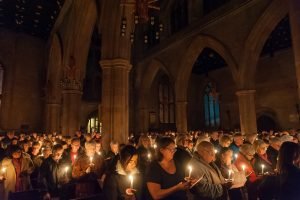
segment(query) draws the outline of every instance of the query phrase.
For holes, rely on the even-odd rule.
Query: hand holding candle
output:
[[[66,165],[65,170],[66,175],[69,169],[68,165],[67,167]]]
[[[151,154],[149,152],[147,155],[148,160],[151,161]]]
[[[133,176],[131,175],[129,175],[130,184],[130,188],[133,188]]]

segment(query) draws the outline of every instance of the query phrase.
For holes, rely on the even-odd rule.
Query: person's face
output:
[[[150,146],[150,139],[149,138],[145,138],[142,140],[142,144],[145,148],[149,148]]]
[[[130,172],[134,169],[135,169],[137,164],[138,158],[138,156],[137,155],[133,155],[135,156],[131,156],[133,157],[129,160],[125,170],[126,172]]]
[[[14,133],[13,132],[9,132],[7,135],[9,139],[12,139],[14,137]]]
[[[19,140],[14,139],[13,141],[12,139],[12,145],[17,145],[18,141]]]
[[[265,144],[261,145],[257,150],[257,153],[260,155],[264,155],[266,153],[268,146],[267,144]]]
[[[281,142],[275,142],[272,144],[271,145],[275,150],[279,151],[279,150],[281,146]]]
[[[40,149],[38,145],[34,145],[36,146],[32,146],[32,153],[33,155],[37,155],[38,154]]]
[[[48,158],[52,153],[50,149],[45,149],[43,152],[44,158]]]
[[[251,161],[253,159],[254,155],[255,154],[246,153],[248,154],[244,154],[244,156],[245,156],[247,160]]]
[[[210,163],[214,161],[215,161],[215,149],[212,147],[208,147],[210,148],[204,148],[200,149],[198,153],[199,153],[204,160],[208,163]]]
[[[80,142],[79,141],[75,141],[71,144],[71,148],[72,152],[77,152],[80,147]]]
[[[164,159],[168,161],[172,160],[175,152],[176,152],[176,148],[175,144],[172,143],[170,144],[165,148],[161,148],[160,151],[163,156]]]
[[[24,143],[23,146],[24,151],[27,152],[29,148],[29,144],[28,143]]]
[[[218,132],[214,132],[211,134],[211,138],[214,140],[217,140],[218,138]]]
[[[111,144],[110,148],[111,146],[111,151],[116,154],[119,152],[119,148],[118,144]]]
[[[89,157],[93,157],[96,151],[96,146],[90,145],[91,146],[87,146],[86,149],[86,155]]]
[[[231,143],[231,141],[227,140],[229,141],[225,141],[220,145],[223,147],[229,147]]]
[[[19,159],[21,156],[21,151],[17,151],[12,153],[12,158],[17,159]]]
[[[91,141],[92,138],[90,136],[86,136],[85,138],[87,142]]]
[[[53,159],[57,161],[57,160],[61,159],[62,155],[64,150],[62,149],[60,150],[58,150],[52,154],[53,158]]]
[[[234,141],[237,146],[241,146],[243,144],[244,140],[243,141],[243,136],[237,136],[239,137],[235,137],[234,140]]]
[[[222,162],[227,166],[229,166],[231,164],[233,155],[233,152],[229,150],[230,151],[227,151],[221,155]]]

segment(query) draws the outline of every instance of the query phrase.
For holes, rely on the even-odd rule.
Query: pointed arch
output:
[[[238,87],[240,88],[249,89],[254,88],[255,80],[256,67],[260,56],[260,54],[267,39],[271,33],[275,28],[280,21],[288,14],[288,7],[286,1],[278,0],[274,0],[258,20],[254,27],[250,33],[245,43],[245,46],[241,62],[240,69],[240,75],[238,81]]]
[[[237,80],[237,65],[233,57],[230,52],[221,42],[214,38],[210,36],[204,35],[200,35],[193,39],[190,44],[186,52],[181,59],[175,83],[175,87],[176,101],[186,101],[187,97],[187,91],[189,80],[192,70],[194,64],[197,58],[204,48],[210,48],[217,52],[217,53],[223,57],[230,69],[234,80]]]

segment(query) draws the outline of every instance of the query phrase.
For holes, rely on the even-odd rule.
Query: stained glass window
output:
[[[205,125],[206,127],[217,128],[220,126],[220,107],[218,99],[218,94],[217,94],[215,85],[210,82],[209,82],[205,88],[204,95],[204,109],[205,121]]]

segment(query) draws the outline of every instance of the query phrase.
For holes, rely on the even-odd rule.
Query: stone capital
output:
[[[238,96],[241,96],[254,95],[256,91],[257,90],[240,90],[236,92],[237,97]]]
[[[130,71],[132,67],[132,65],[131,65],[129,60],[121,58],[117,58],[113,59],[106,59],[102,60],[99,62],[101,67],[103,68],[101,69],[116,68],[122,68],[126,70]]]

